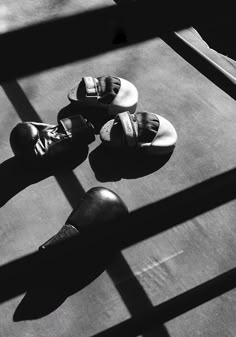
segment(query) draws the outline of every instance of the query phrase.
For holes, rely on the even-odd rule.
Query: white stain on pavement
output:
[[[132,271],[132,274],[127,277],[127,275],[117,279],[115,283],[118,285],[122,284],[133,278],[142,276],[143,274],[147,273],[151,270],[153,270],[157,267],[184,253],[184,252],[185,251],[181,250],[177,252],[165,257],[158,261],[156,261],[147,265],[146,267],[139,271]]]
[[[158,266],[174,258],[183,253],[185,252],[182,250],[179,251],[162,259],[161,260],[148,265],[148,266],[144,268],[140,271],[134,272],[135,277],[136,276],[139,276],[148,271],[153,269]]]

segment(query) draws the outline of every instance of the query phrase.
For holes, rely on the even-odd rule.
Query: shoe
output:
[[[57,233],[47,241],[39,247],[39,253],[43,263],[43,272],[39,273],[44,277],[37,279],[40,286],[58,288],[60,293],[72,294],[85,287],[100,275],[109,265],[119,249],[119,243],[114,235],[114,226],[116,226],[115,231],[118,231],[116,221],[122,221],[122,218],[128,213],[128,209],[122,199],[115,192],[103,187],[94,187],[84,194],[77,206],[68,217],[65,223]]]
[[[68,238],[78,236],[82,238],[86,233],[91,233],[93,236],[93,229],[99,229],[99,235],[103,236],[104,231],[106,231],[106,224],[119,218],[127,214],[128,210],[123,200],[115,193],[109,189],[102,187],[95,187],[87,191],[79,202],[78,206],[74,209],[67,219],[65,223],[61,228],[57,234],[56,234],[39,247],[40,250],[44,249],[60,242],[65,242]],[[112,228],[112,223],[108,226]]]
[[[68,99],[72,102],[83,103],[81,102],[91,103],[94,105],[100,104],[108,109],[108,114],[113,116],[120,112],[125,111],[135,112],[136,107],[138,100],[138,92],[135,86],[130,82],[122,78],[117,77],[113,76],[104,76],[96,78],[91,77],[83,77],[82,80],[73,87],[68,94]]]
[[[177,133],[173,125],[168,120],[161,116],[150,112],[138,112],[131,114],[127,111],[118,114],[114,119],[108,121],[100,130],[100,139],[104,145],[119,149],[138,150],[154,155],[166,154],[173,151],[177,141]]]
[[[30,160],[37,159],[43,160],[48,159],[54,159],[63,158],[67,153],[73,150],[78,151],[78,146],[86,146],[95,140],[93,125],[85,120],[82,116],[78,115],[63,119],[59,121],[58,125],[52,125],[44,123],[28,122],[18,123],[11,132],[10,137],[10,144],[15,156]]]
[[[80,114],[94,125],[96,134],[98,134],[102,126],[109,120],[115,117],[119,113],[125,111],[129,111],[130,113],[134,113],[136,109],[138,100],[138,92],[135,86],[130,82],[121,78],[113,76],[104,76],[96,78],[91,77],[83,77],[81,81],[76,84],[68,93],[68,98],[71,103],[60,111],[58,114],[58,120],[73,115]]]

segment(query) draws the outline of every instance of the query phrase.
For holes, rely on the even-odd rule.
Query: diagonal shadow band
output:
[[[12,81],[1,85],[5,93],[9,100],[12,104],[17,112],[18,115],[23,122],[29,121],[42,122],[41,118],[39,116],[27,97],[21,87],[17,81]]]
[[[119,293],[129,312],[134,319],[142,315],[143,314],[152,310],[153,306],[145,291],[139,282],[134,275],[132,270],[124,257],[120,252],[115,258],[113,263],[107,268],[107,272],[113,281],[114,285]],[[151,337],[156,336],[165,337],[169,337],[169,334],[167,330],[164,325],[159,325],[150,332],[150,327],[147,327],[146,331],[143,331],[142,337]],[[129,279],[125,282],[119,282],[119,277],[124,275]],[[128,331],[124,331],[123,335],[127,335]]]
[[[148,5],[144,1],[128,2],[124,5],[117,6],[113,5],[102,8],[98,8],[74,15],[37,24],[8,32],[0,35],[1,55],[0,74],[0,83],[4,82],[67,63],[86,58],[119,48],[145,41],[171,31],[176,31],[193,25],[200,22],[214,22],[220,19],[221,23],[234,13],[233,9],[230,5],[217,7],[206,7],[204,2],[200,2],[193,10],[184,3],[172,3],[170,11],[169,3],[162,2],[157,4],[156,0],[149,0]],[[80,36],[80,48],[67,48],[62,46],[74,45],[75,37],[74,32],[83,32]],[[115,43],[117,31],[122,30],[126,38],[121,40],[121,43]],[[94,29],[84,29],[88,22],[92,22],[94,27],[96,27],[96,34],[94,34]],[[145,25],[141,24],[144,18],[149,18],[145,21]],[[21,44],[21,48],[17,48],[19,40]],[[47,49],[45,52],[45,45],[47,45]]]
[[[226,76],[226,74],[218,69],[210,60],[205,57],[195,49],[189,45],[175,33],[171,32],[167,34],[161,35],[161,39],[166,43],[182,57],[189,63],[205,76],[216,85],[224,91],[230,96],[234,99],[236,99],[235,78],[233,81],[233,76],[231,77]]]
[[[235,187],[236,181],[236,168],[220,174],[172,195],[153,203],[136,210],[127,215],[123,222],[113,223],[112,233],[109,233],[109,224],[103,226],[104,236],[104,241],[112,240],[115,236],[117,243],[117,248],[121,250],[136,243],[144,240],[156,234],[166,230],[202,214],[233,200],[236,198],[236,191]],[[142,225],[148,223],[148,227]]]
[[[103,332],[97,334],[93,337],[102,337],[123,336],[129,333],[129,336],[134,337],[150,329],[155,326],[156,327],[197,307],[235,288],[236,282],[236,267],[222,274],[170,299],[163,303],[153,307],[149,306],[145,311],[141,310],[138,312],[131,318],[115,326],[110,328]],[[39,264],[42,260],[38,253],[34,253],[26,258],[24,258],[2,267],[0,272],[1,280],[1,286],[0,301],[2,302],[8,298],[9,298],[9,293],[6,287],[7,282],[12,285],[12,291],[11,295],[15,296],[24,291],[25,287],[29,282],[36,271],[37,278],[39,275],[43,281],[47,280],[48,274],[46,269],[38,269]],[[29,267],[27,276],[23,284],[21,281],[21,276]],[[18,273],[11,273],[11,268],[15,269],[14,264],[17,264]],[[48,257],[43,261],[49,266]],[[63,280],[68,282],[68,274]],[[63,275],[63,270],[61,270],[61,275]]]
[[[63,246],[58,244],[52,250],[47,252],[47,261],[42,262],[42,258],[37,252],[18,259],[0,267],[0,277],[1,281],[0,298],[0,302],[13,297],[25,291],[33,281],[42,275],[47,275],[50,270],[50,259],[58,255],[67,256],[65,250],[71,250],[75,249],[77,257],[82,257],[82,263],[86,259],[93,259],[96,251],[96,247],[99,247],[98,251],[106,255],[108,251],[119,251],[128,246],[136,243],[156,234],[160,233],[194,217],[217,207],[236,198],[235,181],[236,183],[236,169],[227,172],[154,203],[132,212],[120,220],[109,223],[98,224],[91,232],[89,231],[83,235],[83,239],[79,243],[74,239],[68,239]],[[68,278],[61,272],[61,280]],[[148,222],[150,226],[143,226]],[[153,221],[153,219],[158,219],[158,221]],[[17,278],[17,285],[15,281]]]
[[[235,288],[236,284],[236,267],[210,280],[173,298],[146,311],[146,312],[131,318],[91,337],[108,337],[123,336],[136,337],[154,326],[157,326],[165,323],[197,307]]]

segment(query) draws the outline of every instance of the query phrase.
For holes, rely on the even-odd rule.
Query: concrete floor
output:
[[[146,42],[64,66],[6,83],[0,87],[1,116],[0,133],[0,177],[1,183],[0,242],[0,263],[3,265],[36,251],[40,245],[59,230],[84,192],[95,186],[104,186],[119,194],[131,211],[138,209],[235,168],[236,158],[235,132],[236,126],[236,104],[232,98],[179,55],[163,40],[157,38]],[[125,333],[125,323],[154,308],[163,309],[163,304],[208,281],[235,267],[236,257],[236,202],[232,201],[223,205],[120,252],[106,271],[83,289],[61,301],[59,293],[53,296],[42,289],[31,290],[0,304],[0,337],[52,336],[63,337],[117,336],[120,328],[124,327],[122,336],[135,336],[140,333]],[[15,166],[9,140],[10,131],[21,120],[40,120],[50,123],[56,123],[57,113],[68,104],[67,91],[83,76],[90,75],[96,77],[105,74],[116,75],[127,79],[136,85],[140,94],[138,110],[156,112],[170,120],[178,131],[177,147],[167,162],[160,162],[150,168],[147,163],[137,163],[140,167],[130,169],[131,163],[125,161],[114,166],[114,157],[106,158],[101,150],[99,136],[89,147],[88,156],[75,168],[44,177],[33,175],[33,179],[28,179],[27,173]],[[142,332],[142,336],[181,337],[188,336],[227,337],[236,335],[235,310],[236,291],[232,290],[162,324],[158,323]],[[65,15],[87,9],[88,5],[81,1],[60,2],[60,7],[49,1],[36,1],[33,5],[24,0],[21,6],[9,0],[8,7],[16,27],[53,16]],[[228,63],[221,54],[216,56],[223,65],[227,62],[227,68],[235,76],[234,62]],[[110,1],[92,0],[89,6],[109,5]],[[157,214],[154,220],[158,224],[160,220]],[[78,264],[77,273],[83,273]],[[206,46],[206,53],[212,54]]]

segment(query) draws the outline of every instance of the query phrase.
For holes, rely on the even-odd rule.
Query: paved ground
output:
[[[236,126],[236,101],[191,65],[163,40],[157,38],[150,41],[40,73],[3,84],[0,88],[1,115],[0,136],[0,179],[1,183],[0,240],[0,260],[1,266],[36,251],[38,247],[61,227],[82,194],[94,186],[105,186],[118,193],[132,211],[164,198],[235,168],[236,160],[235,130]],[[109,268],[90,284],[80,291],[62,300],[60,294],[49,293],[44,289],[31,290],[2,303],[0,309],[0,337],[52,336],[63,337],[117,336],[118,327],[125,330],[119,336],[135,336],[139,333],[126,333],[125,325],[153,308],[161,313],[173,310],[174,302],[181,306],[182,294],[210,280],[235,267],[236,257],[236,234],[235,230],[236,208],[234,200],[120,252]],[[39,177],[14,165],[14,158],[9,143],[9,132],[21,120],[40,120],[50,123],[56,123],[57,112],[67,104],[67,92],[78,79],[85,75],[99,76],[104,74],[113,74],[128,79],[137,86],[140,97],[139,109],[156,112],[170,120],[176,127],[178,134],[178,143],[174,152],[167,162],[159,162],[151,167],[148,163],[137,163],[138,167],[132,167],[130,162],[115,163],[113,157],[106,158],[101,150],[99,137],[89,147],[88,156],[74,169],[61,172],[54,176]],[[142,336],[181,337],[188,336],[227,337],[236,335],[235,312],[235,291],[231,290],[199,306],[180,314],[160,325],[157,318],[154,327],[143,332]],[[95,6],[109,5],[111,1],[90,1],[90,6],[81,1],[61,1],[59,5],[53,1],[37,1],[33,3],[25,0],[19,4],[13,1],[0,2],[5,24],[1,30],[15,28],[52,17],[67,15]],[[217,54],[221,64],[235,76],[235,65]],[[184,35],[198,44],[198,38],[187,31]],[[156,213],[154,220],[157,226],[161,221]],[[83,272],[78,264],[77,271],[83,278]],[[207,56],[212,53],[206,48]]]

